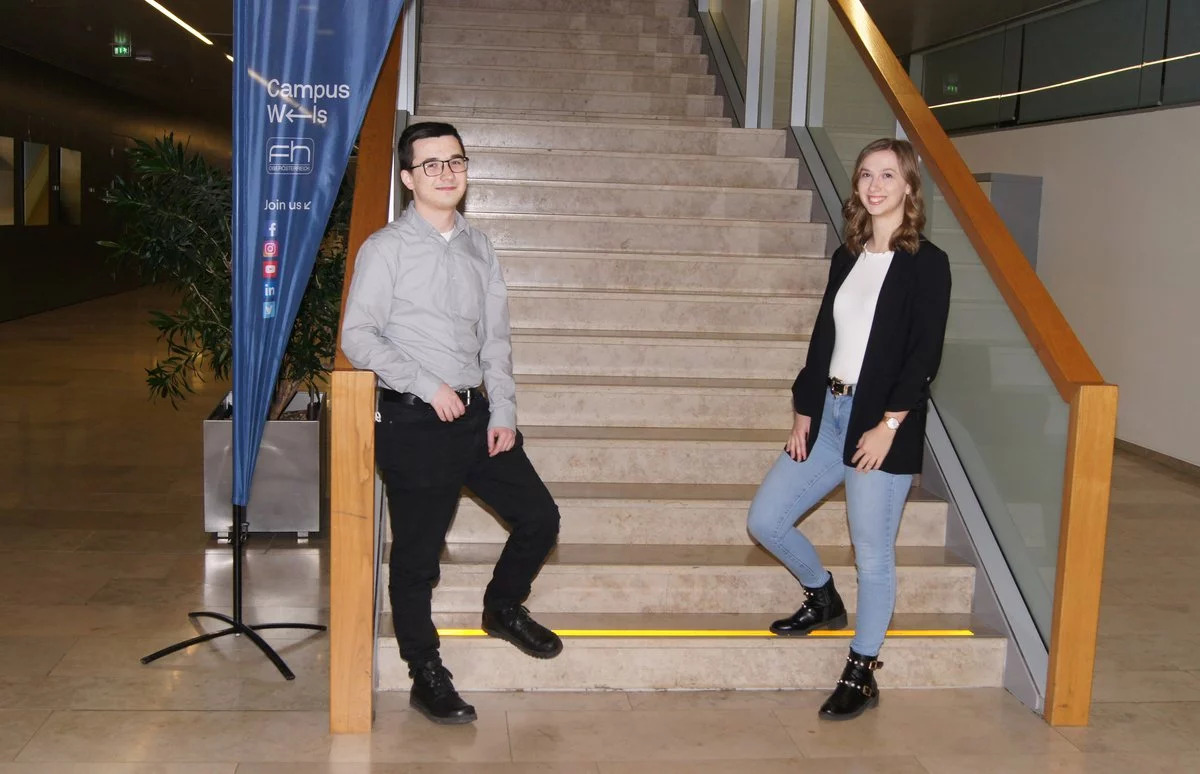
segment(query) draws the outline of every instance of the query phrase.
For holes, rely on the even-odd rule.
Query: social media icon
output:
[[[278,240],[264,240],[262,253],[264,258],[274,258],[278,256],[279,246]]]
[[[276,283],[272,281],[269,281],[264,284],[264,299],[275,299],[277,294],[277,287]]]
[[[275,279],[278,275],[278,261],[274,260],[263,260],[263,277],[266,279]]]
[[[263,304],[263,319],[272,318],[276,317],[276,303],[274,302],[268,301]]]
[[[269,238],[273,239],[277,236],[278,226],[277,222],[270,222],[267,229],[268,235]]]

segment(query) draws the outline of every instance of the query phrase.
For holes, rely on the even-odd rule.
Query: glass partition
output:
[[[60,165],[58,197],[60,223],[79,226],[82,222],[82,155],[80,151],[60,147],[59,152]]]
[[[10,137],[0,137],[0,226],[15,224],[15,162],[14,139]]]
[[[952,301],[941,370],[933,385],[934,401],[956,452],[1045,644],[1050,640],[1069,414],[1069,410],[940,191],[926,173],[927,236],[949,254],[952,270]],[[853,164],[862,147],[876,138],[897,136],[897,118],[842,25],[832,16],[825,0],[814,1],[808,89],[808,132],[841,197],[848,195]]]
[[[25,142],[23,158],[24,170],[23,189],[24,213],[23,224],[28,225],[48,225],[50,221],[50,159],[49,146],[41,143]]]

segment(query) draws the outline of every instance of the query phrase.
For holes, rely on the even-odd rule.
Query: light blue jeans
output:
[[[895,606],[896,584],[895,542],[904,505],[913,477],[877,471],[861,473],[843,463],[843,455],[853,396],[835,396],[827,392],[820,430],[806,460],[798,463],[782,452],[759,488],[749,509],[748,528],[753,538],[784,564],[804,586],[812,588],[824,585],[831,577],[822,564],[812,543],[795,528],[798,521],[840,484],[845,483],[849,527],[856,560],[858,585],[856,630],[850,647],[860,655],[878,656]]]

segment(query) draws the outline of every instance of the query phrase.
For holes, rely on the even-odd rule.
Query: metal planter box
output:
[[[316,420],[269,420],[265,427],[247,510],[250,532],[266,533],[289,532],[303,538],[320,531],[327,522],[328,504],[328,489],[326,485],[327,431],[323,401],[318,404]],[[232,420],[228,417],[233,396],[230,392],[203,423],[205,532],[226,536],[232,530]],[[306,393],[299,393],[288,407],[289,412],[306,410],[311,400]]]

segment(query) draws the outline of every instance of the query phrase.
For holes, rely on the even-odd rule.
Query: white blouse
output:
[[[835,341],[829,376],[848,384],[856,384],[859,378],[881,287],[892,261],[894,252],[872,253],[865,248],[842,284],[834,300],[833,313],[835,325]]]

